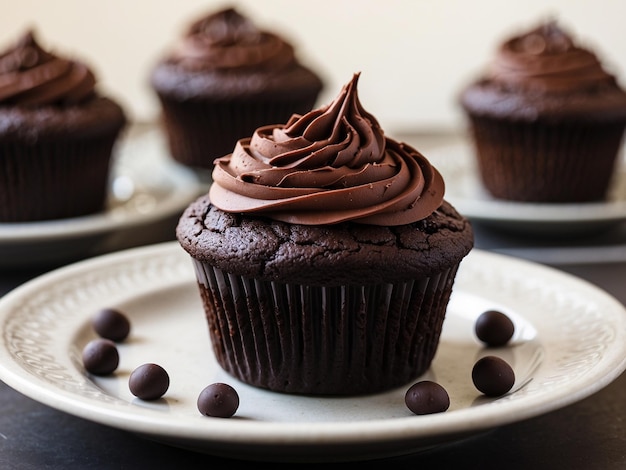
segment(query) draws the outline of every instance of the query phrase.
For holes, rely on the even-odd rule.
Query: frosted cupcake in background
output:
[[[40,46],[31,30],[0,54],[0,222],[25,222],[67,218],[92,214],[105,210],[114,146],[127,121],[123,108],[112,99],[98,94],[94,73],[85,63],[50,52]]]
[[[515,201],[561,203],[599,201],[605,199],[613,176],[626,124],[626,94],[613,75],[604,69],[598,57],[590,50],[576,43],[572,36],[553,20],[521,34],[513,36],[501,44],[484,74],[461,92],[460,103],[467,116],[482,183],[488,192],[496,198]]]
[[[155,67],[150,75],[150,82],[160,101],[162,109],[162,119],[172,157],[180,163],[195,168],[212,170],[214,158],[223,156],[232,150],[233,142],[252,133],[256,128],[264,124],[285,122],[293,113],[305,113],[314,106],[323,85],[318,75],[297,60],[293,46],[277,34],[257,28],[252,21],[232,8],[226,8],[195,21],[177,43]]]
[[[357,95],[357,74],[331,104],[301,115],[293,115],[285,124],[272,124],[258,128],[251,137],[238,140],[232,153],[216,160],[210,192],[193,202],[180,217],[176,236],[194,264],[213,350],[219,364],[232,375],[249,384],[284,393],[331,395],[355,395],[379,392],[409,383],[428,369],[435,354],[458,266],[474,245],[471,224],[443,199],[445,186],[440,174],[418,150],[385,136],[376,118],[363,108]]]

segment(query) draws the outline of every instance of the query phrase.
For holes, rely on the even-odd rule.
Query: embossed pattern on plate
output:
[[[0,299],[0,378],[15,389],[42,403],[96,422],[145,435],[159,441],[217,455],[264,460],[312,461],[364,459],[412,452],[560,408],[592,394],[612,381],[626,368],[626,312],[623,305],[602,290],[573,276],[530,262],[476,250],[462,262],[448,311],[441,344],[432,367],[424,377],[442,383],[451,397],[450,410],[436,415],[413,416],[404,405],[405,386],[385,393],[362,397],[320,398],[278,394],[245,385],[226,375],[217,365],[211,351],[191,262],[176,241],[102,256],[53,271],[27,283]],[[90,377],[83,372],[80,357],[81,348],[95,336],[89,326],[90,315],[103,306],[119,307],[129,315],[132,325],[131,337],[120,346],[120,368],[111,377]],[[513,392],[494,400],[482,396],[471,386],[470,371],[473,363],[484,354],[495,354],[507,359],[517,373]],[[511,347],[484,350],[471,333],[475,317],[487,308],[501,308],[515,320],[516,332]],[[142,402],[128,392],[127,378],[135,366],[147,361],[161,363],[171,375],[171,385],[166,396],[155,402]],[[194,405],[201,388],[216,380],[232,383],[240,394],[241,406],[232,419],[212,419],[201,416]]]

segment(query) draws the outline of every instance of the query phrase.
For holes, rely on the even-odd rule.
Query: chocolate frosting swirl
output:
[[[576,45],[571,36],[558,26],[555,21],[550,21],[530,31],[505,41],[499,49],[489,71],[489,78],[506,86],[551,92],[568,92],[589,89],[605,83],[614,84],[615,78],[603,69],[597,57],[590,51]]]
[[[293,47],[278,36],[272,33],[259,30],[251,21],[240,14],[234,8],[228,8],[205,17],[192,24],[187,32],[174,49],[171,56],[170,61],[177,63],[190,70],[222,70],[256,68],[281,69],[294,62],[295,58]]]
[[[301,116],[295,115],[284,125],[272,125],[258,128],[251,138],[242,139],[236,145],[233,153],[216,160],[209,195],[213,205],[227,212],[252,213],[287,222],[309,225],[332,224],[350,220],[360,223],[391,226],[408,224],[426,218],[441,205],[444,193],[444,183],[440,174],[423,155],[408,145],[386,138],[375,117],[364,110],[358,98],[357,85],[359,74],[355,74],[352,80],[344,86],[336,99],[328,105]]]
[[[51,53],[44,50],[37,42],[32,31],[28,31],[13,47],[0,54],[0,105],[7,104],[28,107],[37,107],[47,105],[66,105],[78,103],[94,95],[95,79],[94,74],[82,63],[58,57]]]

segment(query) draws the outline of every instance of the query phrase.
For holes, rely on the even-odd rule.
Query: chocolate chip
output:
[[[111,308],[104,308],[97,312],[92,319],[92,325],[97,334],[104,338],[117,342],[123,341],[130,334],[130,323],[127,317],[119,311]]]
[[[513,335],[515,328],[513,321],[505,314],[496,310],[488,310],[481,314],[477,319],[475,323],[475,333],[478,339],[490,347],[496,347],[503,346],[509,342]]]
[[[472,379],[475,386],[479,391],[488,396],[500,396],[510,391],[514,384],[515,380],[515,375],[513,370],[509,364],[501,358],[494,356],[485,356],[476,362],[472,370]]]
[[[239,396],[235,389],[230,385],[223,383],[214,383],[204,388],[199,395],[197,402],[197,407],[201,414],[212,417],[229,418],[234,415],[239,406]]]
[[[407,407],[414,413],[418,415],[432,414],[446,411],[449,408],[450,402],[449,396],[446,390],[436,382],[425,380],[413,384],[407,391],[405,395],[405,402]]]
[[[89,342],[83,349],[82,354],[82,359],[85,369],[89,372],[96,375],[106,375],[110,374],[116,370],[119,364],[119,354],[116,346],[114,342],[110,340],[102,338],[98,338]]]
[[[155,400],[163,396],[169,388],[170,381],[169,376],[165,369],[159,365],[152,363],[146,363],[136,368],[131,374],[129,378],[129,388],[132,394],[143,400]]]

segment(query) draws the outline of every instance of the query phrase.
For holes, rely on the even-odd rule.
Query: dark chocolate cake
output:
[[[42,49],[36,41],[32,33],[28,32],[16,44],[0,55],[0,77],[5,85],[0,88],[0,222],[26,222],[82,216],[97,213],[105,208],[109,185],[110,166],[115,142],[126,124],[126,117],[121,106],[110,98],[99,95],[95,90],[95,78],[91,70],[81,63],[54,55]]]
[[[182,164],[201,169],[212,169],[214,159],[230,152],[238,139],[249,136],[258,126],[284,122],[294,113],[306,113],[313,107],[323,86],[319,76],[296,59],[293,47],[282,38],[271,32],[260,30],[247,18],[234,9],[229,8],[209,15],[194,22],[172,51],[157,63],[150,76],[150,82],[161,103],[163,124],[166,132],[172,157]]]
[[[290,119],[285,125],[259,127],[251,138],[239,140],[232,154],[217,160],[209,193],[188,206],[177,226],[177,238],[193,261],[215,356],[225,371],[247,383],[280,392],[304,394],[353,395],[379,392],[409,383],[428,369],[436,350],[458,266],[474,245],[471,224],[443,199],[444,183],[438,171],[414,148],[385,137],[374,116],[364,111],[357,97],[357,74],[330,105]]]
[[[598,201],[606,199],[626,125],[626,92],[620,88],[614,76],[605,71],[594,53],[576,44],[570,35],[555,22],[548,22],[538,27],[508,39],[500,47],[488,70],[461,92],[460,103],[467,116],[480,176],[485,189],[495,198],[515,201],[561,203]]]

